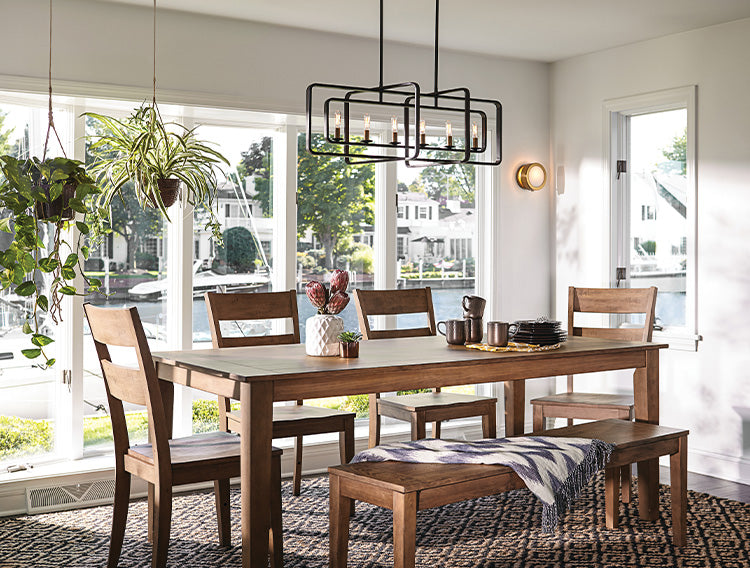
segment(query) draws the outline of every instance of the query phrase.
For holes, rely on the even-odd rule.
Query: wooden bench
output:
[[[423,464],[387,461],[383,462],[365,462],[329,468],[330,496],[330,567],[345,568],[347,561],[351,500],[360,500],[393,510],[394,565],[398,568],[415,566],[417,511],[525,487],[524,483],[509,467],[493,465],[455,464]],[[544,431],[545,436],[596,438],[615,444],[616,448],[605,470],[605,515],[607,528],[618,527],[620,467],[639,461],[670,455],[672,499],[673,541],[676,546],[684,546],[686,541],[687,477],[687,431],[638,422],[611,419]]]

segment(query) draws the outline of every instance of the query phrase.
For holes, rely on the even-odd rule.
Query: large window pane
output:
[[[634,116],[630,117],[630,150],[632,166],[630,181],[630,275],[632,287],[657,286],[659,291],[656,306],[656,324],[667,327],[686,326],[686,278],[688,257],[687,244],[687,180],[686,161],[687,139],[687,109],[668,111]]]
[[[102,281],[103,294],[89,294],[85,300],[95,305],[114,308],[135,306],[138,310],[151,349],[155,351],[167,349],[166,327],[167,321],[166,301],[167,287],[167,259],[166,224],[156,208],[142,208],[135,198],[132,185],[126,184],[120,197],[114,197],[111,204],[111,233],[93,250],[85,266],[87,275],[98,278]],[[84,448],[88,451],[109,449],[113,441],[111,424],[102,374],[90,332],[87,325],[84,331],[84,372],[83,381],[84,417]],[[125,411],[132,443],[143,442],[147,440],[147,419],[144,407],[126,404]],[[133,349],[114,349],[111,355],[126,364],[136,365]],[[86,134],[90,136],[104,133],[102,125],[90,117],[86,121]],[[89,154],[87,143],[86,164],[92,163],[94,157]],[[111,114],[111,109],[102,111]]]
[[[398,170],[397,253],[397,280],[399,288],[431,287],[436,320],[462,317],[461,301],[463,296],[475,292],[475,256],[476,252],[475,167],[463,165],[435,166],[412,170],[399,162]],[[399,316],[399,326],[408,327],[423,325],[422,320],[416,321],[416,316]]]
[[[205,302],[203,296],[206,291],[229,293],[250,293],[271,291],[273,233],[274,222],[273,199],[273,131],[239,126],[200,125],[197,130],[198,138],[209,142],[229,160],[231,166],[220,177],[215,210],[222,227],[222,243],[217,243],[205,226],[205,213],[196,212],[194,221],[193,258],[194,267],[193,288],[193,340],[195,349],[211,347],[211,338]],[[193,431],[215,430],[218,426],[217,397],[194,391],[193,414]],[[222,336],[249,336],[275,333],[272,320],[222,322]]]
[[[22,462],[32,462],[51,457],[55,452],[56,419],[58,412],[60,384],[56,380],[56,372],[52,369],[43,370],[39,366],[43,359],[28,360],[20,351],[31,347],[28,336],[22,332],[22,325],[33,311],[33,298],[15,295],[15,287],[0,291],[0,433],[0,467],[4,468]],[[7,103],[0,94],[0,154],[9,154],[21,159],[33,156],[42,157],[47,126],[47,102],[41,99],[28,105]],[[71,124],[72,113],[63,108],[54,108],[56,125],[66,152],[69,156],[72,148]],[[57,327],[45,312],[37,312],[43,333],[58,341]],[[43,243],[51,244],[54,237],[54,226],[42,222],[39,227]],[[51,284],[49,274],[40,274],[35,277],[37,287],[47,293]],[[62,156],[62,150],[54,138],[48,148],[47,157]],[[49,357],[58,357],[60,346],[57,341],[44,348]],[[0,232],[0,249],[5,249],[12,239],[12,235]],[[0,217],[8,217],[8,212],[0,209]]]
[[[305,342],[305,321],[317,312],[305,295],[304,286],[309,280],[328,281],[331,271],[336,268],[350,271],[350,291],[355,288],[373,288],[374,203],[375,169],[372,165],[353,166],[345,163],[343,158],[311,155],[306,149],[306,134],[299,134],[298,138],[297,271],[298,305],[302,341]],[[357,397],[340,397],[307,401],[304,403],[354,411],[361,417],[367,414],[366,395]],[[351,300],[349,305],[339,315],[343,320],[346,331],[359,329],[354,304]],[[313,141],[319,150],[328,146],[317,136]]]

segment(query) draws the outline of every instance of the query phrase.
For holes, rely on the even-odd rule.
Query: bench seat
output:
[[[416,514],[420,510],[526,487],[519,476],[508,466],[467,464],[427,464],[388,461],[384,462],[362,462],[329,468],[330,480],[330,567],[345,568],[347,560],[351,500],[360,500],[393,510],[394,565],[398,568],[414,567],[416,546]],[[607,528],[617,528],[619,517],[619,479],[621,466],[669,455],[672,493],[673,540],[676,546],[684,546],[686,537],[687,481],[687,431],[657,425],[614,419],[610,419],[538,432],[540,436],[597,438],[616,445],[605,471],[605,518]],[[641,508],[641,517],[648,514]]]

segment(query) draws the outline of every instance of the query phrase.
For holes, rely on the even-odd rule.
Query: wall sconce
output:
[[[521,165],[517,171],[516,176],[518,185],[524,189],[532,191],[537,191],[541,189],[545,186],[547,179],[547,173],[542,164],[536,162]]]

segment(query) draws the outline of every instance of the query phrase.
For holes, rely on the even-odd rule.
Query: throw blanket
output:
[[[397,461],[417,463],[458,463],[504,465],[513,469],[543,504],[542,519],[542,530],[549,533],[557,526],[558,520],[595,473],[606,465],[614,448],[613,444],[596,439],[551,437],[514,437],[510,438],[489,439],[467,442],[433,439],[428,439],[382,445],[361,452],[354,456],[351,463],[367,461]]]

